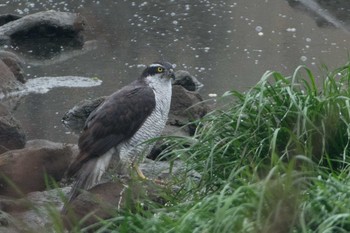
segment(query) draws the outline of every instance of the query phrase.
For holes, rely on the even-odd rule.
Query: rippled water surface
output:
[[[87,88],[56,88],[45,94],[31,94],[21,100],[14,115],[22,122],[29,138],[44,138],[55,141],[68,141],[75,142],[76,138],[68,134],[60,122],[61,116],[76,103],[83,99],[106,95],[135,79],[141,72],[144,65],[156,60],[163,59],[177,64],[177,69],[186,69],[204,84],[201,93],[205,99],[212,93],[220,95],[231,89],[245,90],[256,83],[266,70],[276,70],[288,75],[299,65],[306,64],[316,72],[322,64],[326,64],[330,69],[346,63],[348,59],[350,4],[346,1],[333,1],[299,0],[222,0],[166,0],[162,1],[102,0],[98,1],[84,0],[65,1],[3,0],[0,4],[0,14],[11,13],[24,15],[44,10],[55,10],[81,13],[87,23],[86,40],[92,41],[93,46],[85,54],[78,51],[66,52],[63,46],[61,55],[53,54],[50,60],[43,59],[32,51],[23,51],[23,48],[8,47],[4,49],[17,52],[26,62],[26,72],[29,79],[46,76],[71,76],[96,77],[104,81],[100,86]]]

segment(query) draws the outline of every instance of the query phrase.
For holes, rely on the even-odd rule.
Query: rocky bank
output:
[[[20,123],[12,116],[13,104],[16,100],[11,99],[11,93],[21,90],[26,82],[22,67],[26,61],[9,51],[0,51],[0,199],[0,232],[16,232],[31,231],[48,232],[52,229],[53,213],[59,213],[69,189],[70,180],[65,178],[65,172],[73,158],[77,155],[78,151],[77,145],[39,139],[27,141]],[[171,191],[177,187],[160,185],[150,181],[144,182],[137,181],[126,178],[109,180],[110,176],[106,175],[105,182],[80,195],[72,204],[71,211],[62,217],[62,223],[68,230],[89,213],[94,213],[87,218],[82,225],[86,226],[95,222],[100,218],[110,218],[116,209],[133,206],[139,200],[144,198],[163,203],[160,192]],[[41,36],[46,37],[69,34],[79,50],[85,42],[83,38],[84,22],[79,15],[69,13],[48,11],[22,17],[12,15],[0,16],[0,43],[21,45],[21,37],[37,38]],[[168,123],[162,135],[192,136],[196,127],[193,122],[203,117],[210,110],[198,93],[201,84],[186,71],[177,71],[173,89],[172,103]],[[185,168],[181,161],[173,161],[171,165],[166,159],[161,161],[156,160],[160,154],[167,146],[164,142],[159,141],[141,167],[147,177],[164,180],[169,179],[173,176],[179,176]],[[104,101],[104,96],[93,100],[83,100],[75,106],[67,106],[67,112],[62,119],[62,123],[74,133],[79,134],[88,115],[100,104]],[[116,167],[112,164],[108,174],[114,174]],[[196,180],[201,177],[194,172],[191,177]]]

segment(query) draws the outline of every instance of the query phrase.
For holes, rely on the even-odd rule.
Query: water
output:
[[[45,94],[31,94],[21,100],[15,112],[16,118],[21,122],[27,133],[28,138],[43,138],[55,141],[76,142],[76,137],[71,135],[60,123],[61,116],[76,103],[85,98],[93,98],[111,93],[117,89],[135,79],[141,72],[144,65],[160,59],[164,59],[177,64],[177,69],[186,69],[205,85],[200,91],[204,98],[212,98],[215,94],[219,96],[229,89],[246,90],[257,82],[266,70],[276,70],[288,75],[299,65],[305,64],[316,72],[323,63],[331,69],[347,62],[348,58],[349,36],[348,18],[350,7],[348,3],[327,4],[327,1],[305,0],[296,1],[272,0],[166,0],[162,1],[148,0],[99,0],[50,1],[28,0],[1,0],[0,5],[0,13],[26,14],[49,9],[80,13],[87,21],[86,40],[90,40],[93,45],[85,54],[75,51],[58,55],[49,60],[45,60],[19,48],[14,50],[27,62],[26,72],[29,78],[48,76],[70,76],[97,77],[103,81],[102,85],[90,88],[64,87],[53,89]]]

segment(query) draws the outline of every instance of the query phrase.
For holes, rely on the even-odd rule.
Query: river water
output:
[[[167,60],[177,65],[177,69],[186,69],[205,85],[200,91],[204,98],[210,98],[209,94],[215,93],[219,96],[228,90],[234,89],[243,91],[255,84],[266,70],[275,70],[289,76],[298,65],[305,64],[317,73],[320,67],[325,64],[331,69],[344,64],[348,61],[350,4],[346,0],[329,2],[324,0],[208,0],[164,0],[160,1],[150,0],[74,0],[69,1],[11,0],[0,0],[0,14],[13,14],[24,15],[44,10],[54,10],[80,13],[86,20],[86,40],[95,40],[96,49],[54,62],[41,58],[39,54],[10,47],[3,48],[18,53],[27,63],[25,69],[28,79],[46,76],[72,76],[97,77],[103,81],[100,86],[88,88],[74,88],[60,87],[52,90],[45,94],[31,94],[21,99],[14,113],[25,129],[28,139],[41,138],[59,142],[76,142],[76,136],[71,135],[60,123],[62,115],[75,104],[81,100],[109,94],[133,80],[142,72],[143,66],[157,60]]]

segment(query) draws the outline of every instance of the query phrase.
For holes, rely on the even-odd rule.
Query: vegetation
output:
[[[350,66],[346,65],[332,72],[326,71],[323,82],[317,84],[311,70],[300,66],[290,78],[275,72],[266,72],[256,86],[245,93],[234,91],[226,93],[224,99],[231,102],[224,110],[216,110],[197,123],[200,125],[189,145],[189,140],[182,138],[168,138],[172,146],[167,155],[185,161],[188,172],[174,183],[181,188],[167,196],[168,202],[165,207],[154,204],[147,210],[141,209],[132,213],[126,210],[112,219],[100,223],[100,232],[231,232],[350,232],[350,170],[349,166],[350,140]],[[200,174],[200,180],[192,178],[193,170]]]

